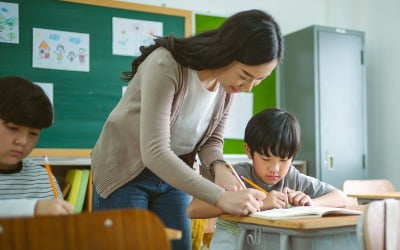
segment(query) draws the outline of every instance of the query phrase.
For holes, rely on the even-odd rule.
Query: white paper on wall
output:
[[[19,11],[18,9],[19,5],[15,3],[12,3],[0,2],[0,42],[5,43],[13,43],[18,44],[19,42]]]
[[[47,83],[35,82],[34,83],[40,86],[43,90],[50,100],[53,106],[54,106],[53,95],[54,97],[53,90],[53,85],[55,84],[51,83]]]
[[[69,32],[54,30],[35,28],[33,28],[33,38],[32,61],[32,67],[37,68],[56,69],[60,70],[79,71],[89,72],[90,61],[89,58],[89,34],[83,33]]]
[[[253,114],[253,93],[239,93],[234,95],[233,101],[226,125],[224,137],[232,139],[244,139],[244,133],[247,123]]]
[[[148,46],[154,43],[153,39],[157,36],[163,36],[163,22],[147,21],[114,17],[112,18],[113,40],[112,53],[115,55],[138,56],[141,54],[139,50],[140,46]]]

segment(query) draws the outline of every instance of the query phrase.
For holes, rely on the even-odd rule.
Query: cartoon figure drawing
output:
[[[85,63],[87,54],[84,53],[86,52],[85,48],[80,48],[79,51],[78,55],[79,61],[82,65],[83,64]]]
[[[128,41],[127,31],[124,29],[125,30],[121,30],[120,39],[119,38],[118,43],[122,46],[120,47],[125,47]]]
[[[48,59],[50,56],[50,48],[47,42],[43,40],[40,44],[38,50],[39,48],[39,58]]]
[[[15,32],[14,27],[18,27],[18,20],[17,16],[14,16],[13,13],[10,13],[8,8],[7,7],[3,7],[1,8],[0,9],[0,40],[3,41],[8,42],[12,42],[18,38],[18,30],[16,31]],[[8,16],[11,15],[13,16]]]
[[[57,60],[60,65],[62,63],[63,55],[64,53],[65,55],[65,52],[64,45],[60,44],[58,44],[55,51],[54,52],[57,56]]]
[[[69,62],[72,63],[73,63],[73,61],[76,57],[75,52],[71,51],[70,51],[67,56],[67,59],[69,59]]]

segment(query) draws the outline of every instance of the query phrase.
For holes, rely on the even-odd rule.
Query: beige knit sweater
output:
[[[93,179],[96,190],[103,198],[108,197],[112,192],[133,179],[146,167],[170,185],[204,201],[215,204],[222,193],[223,189],[195,172],[182,161],[170,148],[170,129],[174,124],[181,108],[188,84],[192,84],[194,80],[189,78],[186,68],[178,64],[168,50],[164,48],[158,48],[150,54],[140,66],[135,76],[130,82],[123,97],[108,117],[92,153],[92,161]],[[201,163],[201,174],[211,180],[209,165],[216,160],[222,160],[223,132],[229,108],[231,104],[232,95],[226,93],[223,88],[219,88],[216,107],[209,126],[205,134],[196,147]]]

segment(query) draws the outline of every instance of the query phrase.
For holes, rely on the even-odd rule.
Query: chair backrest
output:
[[[360,220],[357,226],[358,236],[360,245],[365,247],[368,250],[395,250],[400,249],[400,238],[398,237],[400,234],[400,200],[388,199],[384,200],[374,201],[369,203],[368,207],[364,214],[360,218]]]
[[[362,194],[367,193],[391,192],[392,192],[396,191],[394,186],[389,180],[385,179],[368,179],[366,180],[346,180],[343,184],[343,192],[347,194],[354,193]]]
[[[43,216],[19,218],[0,218],[0,249],[12,249],[16,250],[23,249],[56,249],[97,249],[136,249],[140,250],[163,249],[170,249],[170,244],[163,224],[159,218],[151,212],[146,210],[116,210],[98,211],[90,213],[85,212],[80,214],[61,216]]]

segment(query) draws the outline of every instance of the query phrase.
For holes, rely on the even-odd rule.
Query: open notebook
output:
[[[342,208],[338,208],[315,206],[297,206],[295,207],[286,208],[278,209],[274,209],[266,210],[250,214],[249,216],[254,217],[272,220],[291,219],[305,218],[320,217],[327,215],[359,215],[363,212],[359,211]]]

